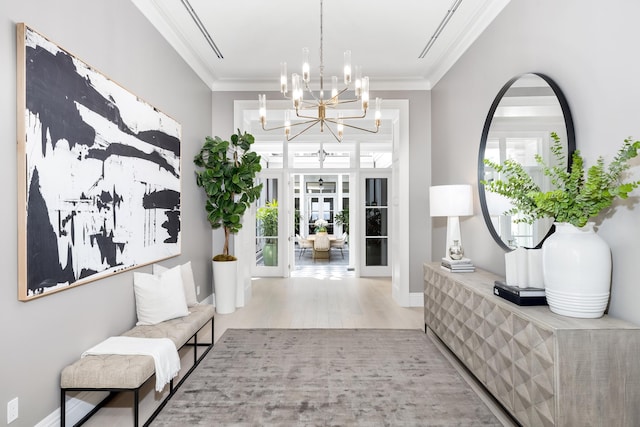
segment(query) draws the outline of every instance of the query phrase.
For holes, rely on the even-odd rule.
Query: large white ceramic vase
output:
[[[236,308],[237,267],[238,261],[212,261],[213,265],[214,286],[215,300],[215,309],[218,314],[226,314],[233,313]]]
[[[579,228],[567,223],[555,223],[556,231],[544,243],[542,247],[543,267],[543,275],[547,301],[551,311],[562,315],[583,318],[598,318],[603,315],[609,300],[611,276],[611,253],[608,244],[593,231],[593,223],[589,223],[583,227]]]

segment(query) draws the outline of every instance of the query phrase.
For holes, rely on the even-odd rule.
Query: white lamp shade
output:
[[[464,185],[443,185],[430,187],[430,216],[434,217],[439,216],[466,216],[473,215],[473,204],[472,189],[471,185],[466,184]]]

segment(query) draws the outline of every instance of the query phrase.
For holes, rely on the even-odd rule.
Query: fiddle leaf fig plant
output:
[[[239,129],[236,134],[231,135],[230,140],[226,141],[217,136],[215,138],[207,137],[200,151],[194,158],[194,164],[202,169],[196,171],[196,182],[198,186],[203,188],[206,194],[206,201],[205,210],[212,229],[224,228],[225,239],[223,253],[215,256],[213,261],[229,261],[238,259],[229,253],[229,236],[238,232],[242,227],[242,218],[246,210],[260,195],[262,188],[262,184],[256,185],[255,178],[257,174],[261,169],[261,156],[249,150],[254,142],[254,137],[247,132],[241,133]]]
[[[516,222],[532,223],[539,218],[553,218],[557,222],[566,222],[578,227],[584,226],[590,218],[609,208],[617,197],[624,199],[628,198],[628,194],[640,185],[640,181],[622,181],[624,173],[630,167],[629,160],[637,156],[640,149],[640,141],[632,141],[630,137],[626,139],[610,164],[606,166],[603,158],[599,157],[594,165],[585,172],[584,160],[577,149],[573,152],[569,172],[561,166],[548,166],[538,153],[535,157],[536,161],[541,167],[543,174],[549,177],[555,189],[543,192],[524,167],[517,162],[509,159],[500,164],[485,158],[484,163],[504,176],[505,180],[481,181],[487,191],[495,192],[511,200],[513,207],[506,214],[511,215],[520,214]],[[560,139],[554,131],[551,135],[553,142],[550,153],[558,160],[557,165],[566,164]]]

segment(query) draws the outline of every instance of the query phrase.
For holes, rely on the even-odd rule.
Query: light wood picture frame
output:
[[[23,23],[17,26],[17,123],[18,189],[18,299],[26,301],[180,254],[181,236],[180,202],[181,196],[181,124],[155,108]]]

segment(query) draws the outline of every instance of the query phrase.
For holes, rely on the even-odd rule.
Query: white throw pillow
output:
[[[134,288],[136,303],[136,309],[138,321],[136,325],[152,325],[175,318],[187,316],[189,313],[184,294],[181,275],[181,270],[179,266],[168,270],[160,275],[141,273],[134,272]]]
[[[196,289],[195,282],[192,270],[191,262],[190,261],[180,266],[181,270],[182,283],[184,288],[184,292],[187,306],[191,307],[198,304],[196,293]],[[168,270],[168,268],[157,264],[153,264],[153,274],[159,275]]]

